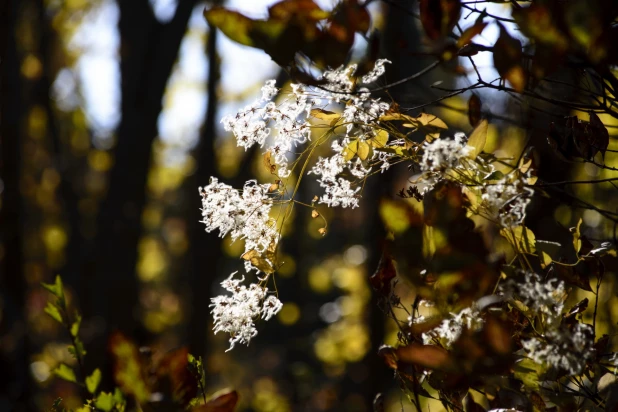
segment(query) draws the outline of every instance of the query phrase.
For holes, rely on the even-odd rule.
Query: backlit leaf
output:
[[[51,302],[47,302],[47,306],[45,307],[44,311],[55,320],[60,323],[62,324],[63,323],[63,319],[58,307]]]
[[[521,92],[524,90],[526,82],[524,70],[522,64],[522,56],[521,41],[511,36],[501,23],[497,23],[500,28],[500,35],[493,48],[493,55],[494,65],[501,77],[507,80],[516,91]]]
[[[485,146],[486,142],[488,127],[488,120],[482,120],[470,135],[468,140],[467,145],[474,148],[470,153],[470,158],[476,158],[483,150]]]
[[[102,376],[100,369],[99,370],[98,368],[93,371],[91,375],[86,377],[85,381],[87,390],[90,392],[88,393],[94,394],[96,391],[98,387],[101,380]]]
[[[53,370],[53,374],[66,381],[72,382],[76,383],[77,381],[76,376],[74,370],[65,364],[61,363]]]

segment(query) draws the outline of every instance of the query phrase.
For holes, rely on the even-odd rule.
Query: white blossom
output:
[[[464,329],[476,331],[482,327],[483,321],[478,310],[474,307],[468,307],[457,313],[450,313],[449,316],[444,319],[439,326],[427,332],[422,334],[423,344],[431,344],[434,340],[438,340],[443,343],[446,348],[449,348],[461,335]]]
[[[595,353],[594,345],[594,332],[591,326],[582,323],[578,323],[571,329],[564,327],[547,331],[542,339],[536,337],[522,341],[522,345],[528,356],[535,362],[541,364],[546,364],[554,368],[559,369],[573,375],[580,374],[583,370],[587,361],[593,358]]]
[[[361,81],[366,84],[371,83],[375,81],[385,73],[385,69],[384,64],[387,63],[393,63],[386,59],[377,59],[374,68],[370,72],[366,74],[362,77]]]
[[[223,332],[231,334],[229,339],[230,345],[228,351],[234,348],[236,343],[249,344],[251,339],[258,334],[253,320],[261,317],[268,320],[280,311],[282,304],[275,295],[268,295],[268,289],[257,284],[250,284],[248,288],[242,284],[244,277],[237,279],[232,278],[238,272],[234,272],[225,280],[221,284],[226,291],[230,292],[232,296],[222,295],[212,298],[210,306],[214,321],[214,333]]]

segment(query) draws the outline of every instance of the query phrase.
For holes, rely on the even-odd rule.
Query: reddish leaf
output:
[[[460,37],[457,41],[457,47],[460,48],[464,46],[469,43],[476,36],[482,33],[482,32],[488,24],[488,23],[483,22],[483,18],[485,17],[485,13],[481,13],[473,25],[464,30]]]
[[[481,119],[481,113],[482,103],[480,99],[477,94],[472,94],[468,102],[468,116],[469,122],[471,126],[476,127]]]
[[[237,391],[233,390],[224,390],[213,395],[205,404],[193,409],[193,412],[233,412],[238,402],[239,398]]]
[[[192,398],[196,396],[198,389],[198,382],[188,368],[188,349],[185,347],[169,353],[165,355],[158,365],[157,370],[157,379],[160,386],[165,385],[169,385],[169,389],[172,399],[183,406],[186,406]]]
[[[513,38],[501,24],[497,23],[500,28],[500,35],[494,46],[493,53],[494,65],[501,77],[509,81],[513,88],[519,92],[523,91],[526,83],[525,74],[522,64],[522,55],[521,42],[517,39]]]
[[[510,354],[512,349],[512,343],[511,334],[504,323],[492,316],[488,316],[483,327],[483,331],[486,341],[495,353],[503,355]]]
[[[395,349],[389,345],[383,345],[378,349],[378,354],[384,361],[387,366],[393,369],[397,370],[397,357],[395,353]]]
[[[589,112],[590,119],[590,123],[588,136],[591,144],[594,148],[601,152],[603,158],[609,144],[609,132],[600,119],[594,112]]]
[[[385,251],[381,258],[376,271],[370,278],[370,282],[372,286],[381,296],[388,297],[391,291],[391,282],[396,276],[396,271],[393,260]]]
[[[432,345],[424,345],[416,343],[411,344],[406,346],[400,347],[395,350],[395,354],[400,362],[411,363],[425,368],[439,370],[446,370],[452,368],[453,362],[448,351],[440,347]]]
[[[461,8],[461,0],[420,0],[420,18],[424,29],[428,37],[433,40],[439,39],[449,34],[459,19]]]

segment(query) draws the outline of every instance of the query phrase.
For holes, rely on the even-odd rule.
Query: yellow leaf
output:
[[[380,130],[375,137],[369,140],[368,142],[374,146],[374,147],[379,148],[385,147],[388,142],[389,136],[388,132],[384,130]]]
[[[550,256],[550,255],[543,251],[542,250],[539,254],[540,264],[543,269],[547,267],[547,266],[551,264],[552,260]]]
[[[474,159],[482,152],[486,143],[487,134],[488,126],[488,121],[484,119],[477,126],[470,135],[467,145],[475,149],[471,152],[469,156]]]
[[[533,254],[536,249],[536,239],[534,234],[531,230],[524,226],[516,226],[518,227],[505,228],[500,231],[500,234],[504,237],[515,247],[518,252]]]
[[[431,114],[425,113],[421,113],[417,119],[420,124],[424,126],[434,127],[440,129],[444,129],[445,131],[449,127],[440,119],[436,116]]]
[[[351,142],[344,148],[343,153],[344,160],[347,161],[351,160],[357,153],[358,151],[358,140],[355,140]]]
[[[369,144],[367,142],[363,141],[359,141],[358,143],[358,147],[357,154],[360,159],[364,161],[365,160],[369,157],[371,148]]]
[[[341,114],[318,108],[319,109],[312,109],[310,113],[312,117],[314,117],[328,122],[331,126],[335,125],[340,118],[341,118]]]
[[[576,254],[578,254],[580,250],[582,245],[580,229],[582,223],[582,219],[580,218],[576,226],[576,227],[570,229],[573,234],[573,244]]]

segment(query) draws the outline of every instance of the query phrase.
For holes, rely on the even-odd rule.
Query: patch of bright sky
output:
[[[493,53],[489,52],[480,52],[472,58],[483,80],[490,82],[499,77],[493,62]],[[504,108],[507,102],[503,93],[495,90],[487,89],[481,89],[476,92],[481,95],[481,98],[484,102],[484,108],[491,107],[493,112],[501,112]],[[476,36],[473,41],[478,44],[486,46],[493,46],[498,38],[500,31],[499,27],[495,22],[493,18],[486,17],[485,21],[490,23],[484,30],[481,35]],[[461,58],[460,63],[466,70],[468,75],[459,79],[457,87],[467,87],[477,82],[477,75],[473,67],[468,58]],[[510,18],[511,6],[502,4],[490,3],[484,3],[478,9],[480,13],[484,9],[490,14],[501,17]],[[475,12],[471,14],[469,10],[463,9],[459,23],[463,30],[473,25],[479,15]],[[523,44],[525,39],[517,29],[514,23],[503,23],[503,25],[510,35],[521,40]]]
[[[73,76],[63,70],[55,82],[56,96],[67,96],[70,89],[75,87],[76,77],[90,125],[101,146],[112,143],[110,137],[120,119],[120,78],[118,57],[119,39],[117,28],[119,14],[116,2],[112,0],[101,0],[98,6],[91,9],[68,46],[79,55]],[[171,146],[169,161],[173,163],[183,161],[187,152],[195,146],[206,109],[207,99],[205,91],[208,63],[204,53],[203,39],[208,29],[202,15],[202,5],[194,10],[189,25],[189,33],[182,42],[178,63],[170,80],[164,103],[164,109],[159,120],[160,140]],[[259,87],[264,81],[277,75],[278,67],[263,51],[239,45],[220,35],[218,39],[218,49],[221,59],[221,114],[232,113],[258,96]],[[229,0],[225,6],[254,18],[266,17],[268,7],[277,0]],[[154,13],[160,21],[165,22],[171,19],[176,9],[176,0],[150,0]],[[491,53],[483,52],[473,57],[485,80],[492,80],[497,77],[493,64]],[[500,29],[493,22],[475,39],[478,43],[491,46],[497,38]],[[489,3],[485,5],[490,13],[507,17],[510,9],[502,5]],[[461,59],[461,63],[472,72],[459,86],[466,86],[477,80],[468,59]],[[243,100],[232,98],[252,87],[256,88],[256,95],[250,94]],[[326,9],[333,8],[336,0],[321,0],[317,3]],[[474,14],[466,20],[461,21],[464,28],[472,24],[478,15]],[[506,26],[512,35],[519,36],[512,27]]]
[[[119,40],[117,30],[119,14],[116,2],[112,0],[102,0],[99,5],[89,10],[68,46],[73,52],[79,54],[75,69],[76,76],[80,85],[81,96],[91,128],[96,137],[103,138],[110,136],[120,120],[120,75],[118,61]],[[70,82],[56,83],[55,87],[70,86]],[[62,75],[67,79],[67,73]],[[55,90],[61,94],[62,90]]]

